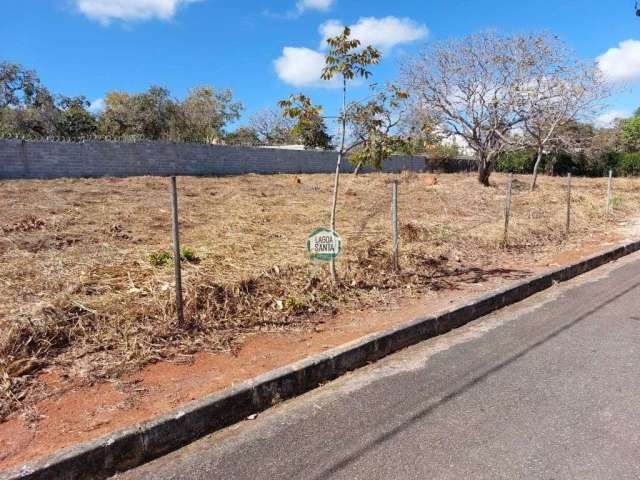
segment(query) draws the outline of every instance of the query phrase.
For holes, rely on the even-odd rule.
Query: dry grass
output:
[[[179,178],[182,244],[191,248],[199,260],[185,263],[186,325],[177,325],[174,319],[171,261],[165,267],[152,264],[150,254],[171,250],[168,180],[157,178],[1,182],[0,225],[1,280],[5,300],[0,306],[0,418],[7,415],[34,387],[34,373],[46,365],[57,364],[73,379],[94,379],[117,375],[153,361],[181,353],[234,350],[249,331],[307,327],[324,314],[388,300],[394,294],[411,295],[431,289],[454,288],[459,282],[478,282],[491,275],[526,275],[526,271],[506,269],[558,250],[559,244],[572,244],[610,230],[612,224],[633,217],[640,204],[637,180],[616,180],[615,212],[608,219],[603,215],[605,180],[574,179],[572,235],[564,237],[564,193],[562,179],[542,178],[537,192],[529,193],[526,176],[516,181],[509,247],[502,248],[503,205],[506,177],[495,174],[493,187],[483,188],[469,175],[441,175],[433,186],[425,175],[405,174],[400,176],[401,275],[390,273],[390,180],[397,176],[377,174],[358,177],[344,176],[337,226],[343,238],[344,253],[338,263],[342,284],[338,289],[329,283],[325,265],[308,262],[304,246],[306,235],[318,226],[327,225],[332,182],[330,175],[284,176],[245,176],[230,178]]]

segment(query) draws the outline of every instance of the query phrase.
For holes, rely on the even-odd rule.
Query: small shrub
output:
[[[184,247],[181,251],[181,260],[186,261],[192,263],[197,263],[199,260],[192,248],[188,247]]]
[[[157,252],[152,252],[149,256],[149,261],[153,266],[158,267],[164,266],[168,264],[172,258],[172,255],[166,251],[162,250]]]
[[[496,163],[495,170],[498,172],[510,172],[518,174],[532,173],[535,162],[535,151],[528,149],[503,154]],[[546,165],[541,165],[539,170],[543,171]]]
[[[611,208],[617,208],[621,206],[623,202],[623,200],[622,198],[618,196],[615,196],[611,198],[610,203]]]
[[[299,314],[303,313],[308,310],[309,307],[304,299],[292,296],[288,296],[283,303],[283,308],[290,313],[295,314]]]
[[[414,242],[419,241],[421,236],[422,230],[419,226],[413,223],[407,223],[400,226],[400,235],[403,241],[409,242]]]
[[[640,175],[640,152],[634,152],[630,153],[623,153],[616,155],[616,160],[615,171],[617,175],[624,176],[636,176]]]

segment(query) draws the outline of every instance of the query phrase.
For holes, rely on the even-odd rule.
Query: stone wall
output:
[[[335,170],[336,152],[308,151],[195,144],[179,144],[168,142],[143,142],[133,143],[92,141],[77,143],[69,142],[0,140],[0,179],[60,178],[65,177],[120,177],[150,175],[155,176],[185,175],[190,176],[221,176],[251,173],[263,174],[330,173]],[[441,170],[439,162],[428,160],[421,156],[395,155],[384,163],[383,171],[388,172]],[[463,159],[446,162],[445,170],[450,171],[470,170],[473,162]],[[354,167],[345,161],[343,171],[350,172]]]

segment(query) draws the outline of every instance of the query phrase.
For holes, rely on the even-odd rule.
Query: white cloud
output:
[[[640,79],[640,41],[631,39],[619,43],[618,47],[612,48],[597,58],[599,68],[610,81],[619,82],[630,81]]]
[[[89,107],[88,110],[92,113],[96,114],[101,112],[105,109],[106,105],[104,99],[102,98],[98,98],[91,102]]]
[[[627,118],[631,116],[629,112],[625,111],[617,110],[613,110],[611,111],[605,112],[594,119],[594,125],[599,128],[609,128],[614,126],[616,120]]]
[[[295,7],[284,13],[271,12],[273,11],[267,9],[263,12],[266,16],[275,18],[286,19],[296,19],[308,11],[313,10],[321,12],[328,12],[335,4],[337,0],[298,0],[295,5]]]
[[[427,37],[428,31],[426,25],[420,24],[409,18],[400,18],[392,16],[388,16],[383,18],[367,17],[360,18],[356,23],[350,26],[352,32],[351,36],[361,41],[362,45],[370,45],[382,49],[389,49],[399,44],[410,43]],[[326,48],[326,40],[330,37],[340,34],[344,28],[344,24],[337,20],[330,20],[319,26],[319,31],[322,37],[321,48]]]
[[[201,0],[74,0],[79,11],[88,17],[104,24],[107,24],[113,20],[121,20],[125,21],[157,19],[168,20],[175,15],[179,7]]]
[[[285,82],[296,87],[320,85],[324,82],[320,78],[322,70],[325,64],[325,59],[324,54],[308,48],[285,47],[280,57],[274,61],[274,65],[279,78]]]
[[[359,19],[357,23],[352,26],[352,37],[360,40],[363,45],[372,45],[381,49],[389,49],[399,44],[408,43],[424,38],[429,34],[426,25],[416,23],[412,19],[392,17],[381,18],[367,17]],[[281,56],[274,61],[274,65],[279,78],[285,82],[296,87],[313,86],[324,86],[333,87],[337,85],[336,81],[328,82],[320,80],[321,73],[325,63],[325,54],[321,51],[301,47],[284,47]],[[340,34],[345,25],[336,20],[331,20],[320,25],[319,32],[323,39],[320,50],[326,48],[326,38]],[[304,0],[308,3],[331,3],[326,0]]]
[[[296,5],[297,12],[300,14],[308,10],[314,10],[321,11],[325,12],[331,9],[335,3],[335,0],[299,0]]]

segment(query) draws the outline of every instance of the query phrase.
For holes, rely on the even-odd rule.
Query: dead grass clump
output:
[[[406,242],[413,242],[418,241],[421,235],[421,231],[420,227],[412,223],[405,223],[400,226],[400,235],[402,240]]]
[[[37,253],[43,250],[62,250],[78,243],[82,240],[78,238],[69,236],[59,235],[42,236],[39,238],[34,238],[22,236],[15,239],[14,242],[17,247],[31,253]]]
[[[0,410],[0,421],[26,396],[31,379],[24,377],[33,374],[48,364],[49,360],[53,358],[65,348],[69,346],[73,336],[74,328],[74,323],[78,318],[78,309],[73,306],[67,309],[65,305],[48,304],[40,308],[36,315],[15,318],[6,329],[0,331],[0,398],[2,406]]]
[[[234,352],[252,332],[311,328],[324,316],[342,309],[386,305],[398,294],[411,295],[487,281],[492,278],[522,278],[536,259],[555,256],[563,246],[569,247],[590,238],[610,235],[614,224],[632,221],[640,204],[637,180],[616,180],[614,214],[603,215],[605,179],[574,179],[572,231],[568,238],[564,233],[564,180],[542,177],[535,193],[528,190],[528,177],[516,178],[508,248],[501,247],[506,176],[493,175],[493,188],[481,187],[473,175],[440,175],[431,187],[427,176],[414,173],[400,175],[368,174],[348,178],[339,202],[337,229],[343,240],[343,253],[337,262],[342,285],[336,287],[330,282],[326,265],[308,262],[304,239],[315,228],[327,225],[333,178],[329,175],[269,176],[250,175],[220,178],[180,178],[181,238],[191,254],[183,256],[185,323],[177,325],[174,302],[171,245],[170,209],[166,179],[156,178],[4,182],[0,191],[0,217],[3,221],[0,255],[4,267],[0,275],[6,300],[0,305],[0,418],[9,414],[38,386],[38,373],[45,365],[56,366],[72,381],[89,381],[116,376],[151,362],[199,351]],[[391,258],[391,180],[399,179],[400,252],[401,273],[393,272]]]
[[[14,223],[6,224],[0,227],[0,233],[7,234],[19,232],[30,232],[35,230],[39,230],[44,229],[46,225],[45,221],[32,215],[28,215]]]

